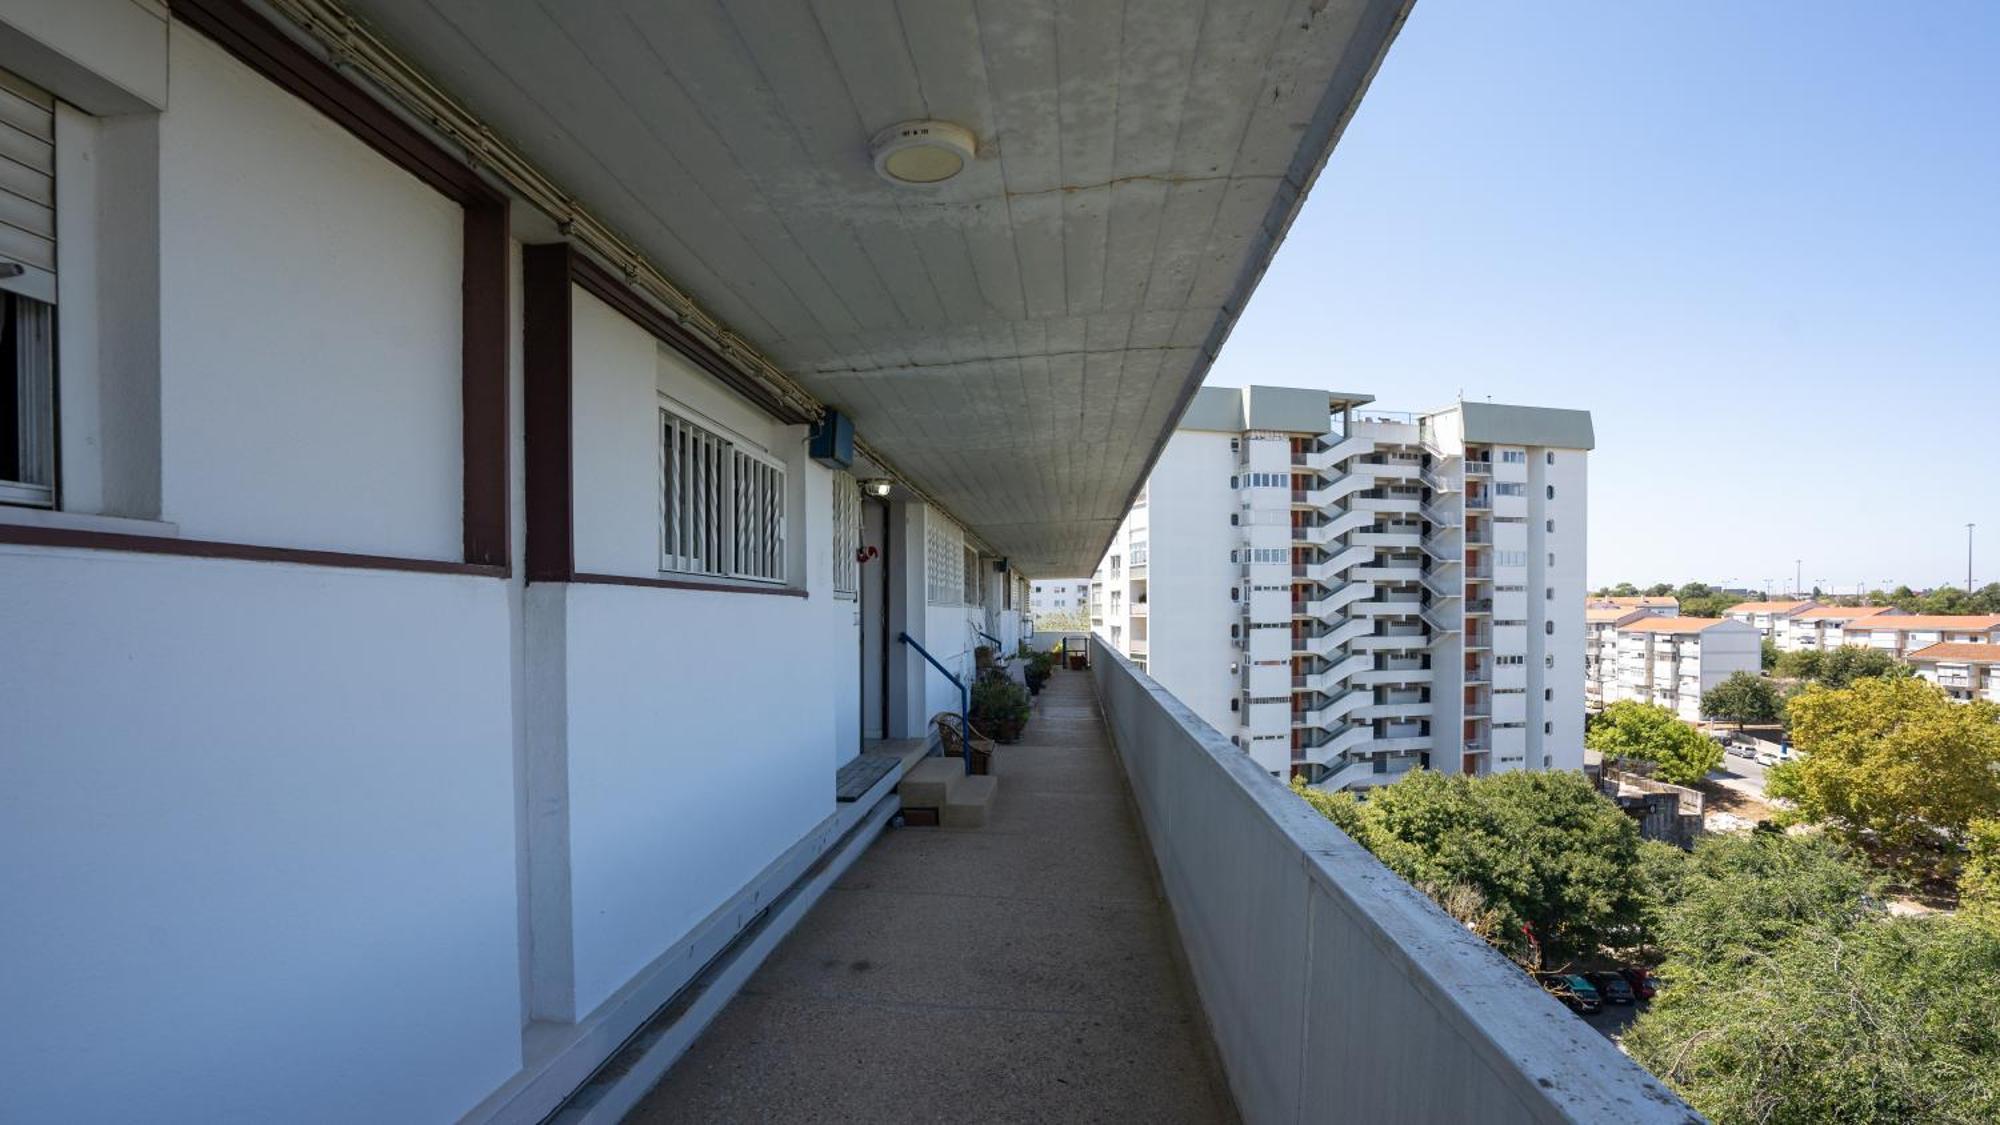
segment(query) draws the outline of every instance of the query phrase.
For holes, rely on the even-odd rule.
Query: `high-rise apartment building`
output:
[[[1326,789],[1377,785],[1419,766],[1474,775],[1526,768],[1578,768],[1582,760],[1586,455],[1594,443],[1588,412],[1465,402],[1422,416],[1362,410],[1373,398],[1304,388],[1202,388],[1184,416],[1094,577],[1093,624],[1103,636],[1276,776],[1301,775]]]

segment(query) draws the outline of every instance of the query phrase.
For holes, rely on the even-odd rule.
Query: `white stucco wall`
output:
[[[171,36],[170,108],[160,121],[162,514],[189,537],[441,559],[455,559],[461,550],[461,210],[336,125],[270,85],[198,33],[176,25]]]
[[[455,1120],[520,1065],[510,653],[505,585],[485,579],[27,548],[0,550],[0,714],[0,856],[0,901],[12,904],[0,933],[0,1002],[9,1028],[34,1030],[0,1053],[0,1121],[70,1121],[169,1121]]]
[[[592,295],[572,290],[575,550],[580,571],[642,578],[659,576],[658,418],[662,394],[684,412],[787,463],[789,583],[809,596],[595,585],[572,586],[567,594],[565,708],[575,1010],[587,1014],[834,811],[832,778],[838,762],[858,749],[859,643],[853,603],[831,598],[832,474],[804,458],[805,429],[775,421],[725,390]]]
[[[569,589],[568,749],[576,1004],[579,1014],[593,1009],[833,811],[834,742],[826,721],[832,688],[829,654],[804,644],[809,603],[798,599],[624,587],[576,586]],[[799,646],[772,652],[776,638],[798,638]]]

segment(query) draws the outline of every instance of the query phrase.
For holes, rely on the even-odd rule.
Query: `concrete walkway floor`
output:
[[[631,1122],[1056,1121],[1215,1122],[1236,1118],[1189,983],[1172,955],[1169,917],[1086,673],[1058,671],[1045,689],[1021,744],[998,748],[1000,787],[990,823],[982,829],[907,828],[889,831],[853,866],[627,1120]]]

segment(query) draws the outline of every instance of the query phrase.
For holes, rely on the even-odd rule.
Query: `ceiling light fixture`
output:
[[[871,151],[876,171],[885,179],[898,185],[925,186],[946,182],[960,175],[976,156],[976,139],[971,131],[952,123],[933,120],[912,120],[893,125],[877,133],[871,142]]]
[[[892,483],[889,479],[876,478],[860,481],[860,488],[866,495],[877,498],[885,498],[891,493]]]

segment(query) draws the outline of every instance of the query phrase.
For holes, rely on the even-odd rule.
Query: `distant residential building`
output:
[[[1609,675],[1600,688],[1606,703],[1629,700],[1665,706],[1690,723],[1699,719],[1701,695],[1738,672],[1757,673],[1761,670],[1761,635],[1754,625],[1737,619],[1673,618],[1647,616],[1615,626],[1615,655]]]
[[[1600,709],[1606,701],[1606,684],[1615,677],[1618,629],[1622,626],[1641,619],[1661,615],[1650,609],[1607,604],[1615,599],[1592,599],[1586,606],[1584,651],[1586,708],[1593,711]]]
[[[1035,581],[1030,583],[1030,611],[1037,620],[1050,615],[1087,615],[1090,584],[1089,578],[1067,578]]]
[[[1583,633],[1586,460],[1594,439],[1586,412],[1464,402],[1425,416],[1358,411],[1370,398],[1295,388],[1203,388],[1158,460],[1147,491],[1115,534],[1092,585],[1093,625],[1114,645],[1271,773],[1328,788],[1368,787],[1420,768],[1479,775],[1522,769],[1581,768],[1583,704],[1578,679]]]
[[[1868,647],[1888,652],[1900,659],[1925,647],[1945,643],[1986,644],[2000,643],[2000,615],[1943,615],[1885,614],[1850,621],[1845,627],[1843,643]]]
[[[1941,642],[1910,652],[1907,659],[1918,675],[1936,684],[1956,701],[1984,700],[2000,703],[2000,644],[1986,643]]]
[[[1816,605],[1787,617],[1777,619],[1773,626],[1773,641],[1780,651],[1827,651],[1849,643],[1846,632],[1858,620],[1886,615],[1898,615],[1903,611],[1887,606],[1843,607]]]
[[[1797,600],[1782,600],[1748,601],[1732,606],[1723,613],[1726,618],[1751,625],[1764,637],[1773,637],[1781,622],[1815,607],[1819,604],[1810,599]]]
[[[1593,596],[1586,601],[1586,610],[1642,610],[1655,615],[1670,617],[1679,616],[1680,610],[1678,597],[1641,595],[1637,596]]]

